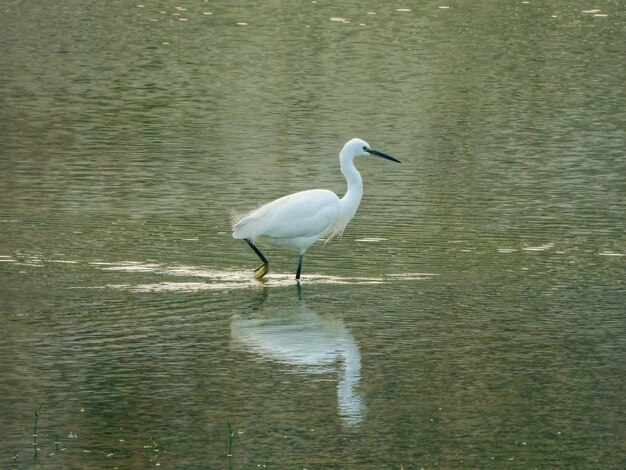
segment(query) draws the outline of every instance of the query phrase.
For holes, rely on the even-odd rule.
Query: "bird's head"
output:
[[[358,138],[353,138],[345,144],[342,150],[340,155],[344,156],[348,158],[353,159],[357,157],[366,157],[372,155],[380,157],[396,162],[400,163],[400,161],[394,157],[378,151],[371,148],[369,144],[363,140]]]

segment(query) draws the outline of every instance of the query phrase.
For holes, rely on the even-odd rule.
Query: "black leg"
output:
[[[268,260],[264,255],[249,239],[244,239],[247,243],[259,257],[262,261],[265,264],[269,264]]]
[[[304,255],[303,253],[299,255],[298,265],[295,279],[298,280],[300,279],[303,261],[303,257]]]
[[[298,281],[296,284],[296,286],[297,298],[299,302],[302,302],[303,300],[301,285],[302,284]]]
[[[255,269],[254,276],[257,280],[261,280],[268,272],[269,261],[264,255],[249,239],[244,239],[248,244],[259,257],[262,261],[262,265]]]

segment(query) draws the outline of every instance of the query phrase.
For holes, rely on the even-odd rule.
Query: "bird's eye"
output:
[[[363,146],[363,150],[365,151],[369,150],[367,148],[367,146]]]

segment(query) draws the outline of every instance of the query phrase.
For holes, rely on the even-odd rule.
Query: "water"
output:
[[[575,2],[406,3],[402,4],[300,2],[250,5],[230,2],[58,2],[54,6],[26,0],[0,3],[0,175],[0,323],[4,334],[0,349],[0,468],[258,468],[623,468],[625,325],[626,190],[623,5],[609,0],[585,10]],[[357,162],[366,183],[362,206],[341,240],[313,246],[306,255],[301,288],[293,281],[297,254],[268,248],[272,271],[263,285],[250,278],[259,260],[245,244],[230,237],[230,216],[287,193],[315,187],[345,191],[336,156],[345,141],[355,136],[403,160],[400,166],[377,159]],[[34,410],[42,401],[36,451],[32,447]],[[232,458],[228,458],[228,422],[233,427]]]

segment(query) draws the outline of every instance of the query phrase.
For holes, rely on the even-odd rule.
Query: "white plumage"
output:
[[[300,192],[285,196],[262,206],[237,220],[234,226],[233,237],[237,239],[248,239],[291,248],[301,251],[305,249],[320,238],[331,238],[340,234],[352,217],[342,217],[341,200],[331,190],[315,189]]]
[[[353,139],[345,144],[339,156],[341,170],[346,179],[348,186],[346,194],[341,198],[331,191],[322,189],[302,191],[279,198],[235,219],[233,226],[233,238],[244,239],[264,262],[255,272],[255,277],[260,280],[268,271],[268,260],[254,244],[258,242],[295,249],[300,253],[296,279],[300,278],[303,256],[307,248],[321,238],[330,239],[341,234],[356,212],[362,196],[363,186],[361,177],[353,162],[354,158],[374,155],[398,162],[395,158],[370,148],[369,144],[360,139]]]

